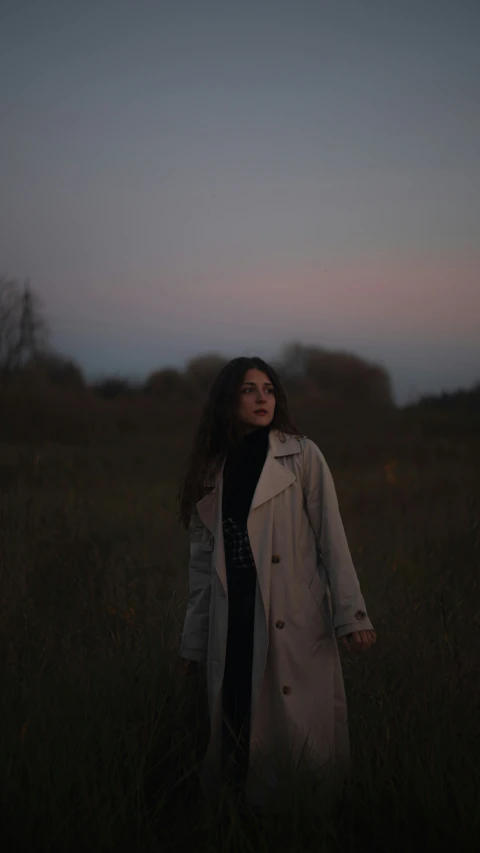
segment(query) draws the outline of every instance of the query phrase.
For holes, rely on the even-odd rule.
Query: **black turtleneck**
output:
[[[256,487],[259,478],[268,452],[270,425],[258,428],[242,437],[242,443],[240,451],[236,458],[227,455],[223,479],[223,493],[222,508],[223,518],[231,518],[242,525],[246,523]]]
[[[240,450],[237,456],[228,455],[224,469],[222,511],[228,591],[228,628],[225,667],[222,690],[223,712],[239,740],[237,745],[224,721],[222,728],[222,749],[223,763],[232,754],[237,755],[238,771],[241,779],[245,776],[248,765],[251,691],[255,602],[257,578],[256,568],[249,541],[246,523],[253,497],[268,451],[270,425],[257,429],[243,436]]]

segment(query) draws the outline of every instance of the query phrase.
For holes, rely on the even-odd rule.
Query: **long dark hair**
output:
[[[177,495],[177,518],[188,529],[193,507],[214,485],[214,479],[228,453],[238,452],[241,440],[235,415],[239,394],[246,372],[250,369],[256,369],[264,372],[274,386],[275,406],[274,416],[270,426],[287,435],[302,434],[290,420],[287,408],[286,393],[275,370],[259,357],[239,357],[228,362],[219,373],[211,385],[194,439],[192,449],[187,461],[186,470]]]

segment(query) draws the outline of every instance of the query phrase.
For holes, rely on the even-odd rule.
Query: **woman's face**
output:
[[[256,369],[249,369],[245,374],[240,390],[237,412],[238,418],[242,432],[250,432],[256,428],[270,424],[274,416],[275,406],[274,387],[269,378],[264,372]]]

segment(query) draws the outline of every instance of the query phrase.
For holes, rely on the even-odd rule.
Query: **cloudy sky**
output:
[[[139,377],[164,364],[181,366],[193,355],[213,350],[229,356],[254,353],[274,358],[285,343],[295,341],[353,352],[388,368],[399,404],[422,393],[467,386],[480,379],[480,4],[474,0],[304,0],[169,0],[3,0],[0,9],[0,272],[29,282],[44,301],[54,346],[78,360],[89,377],[114,373]]]

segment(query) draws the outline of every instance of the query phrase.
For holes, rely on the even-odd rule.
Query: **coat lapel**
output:
[[[276,460],[274,456],[268,453],[256,487],[250,509],[250,513],[261,505],[277,495],[295,481],[295,475]]]

